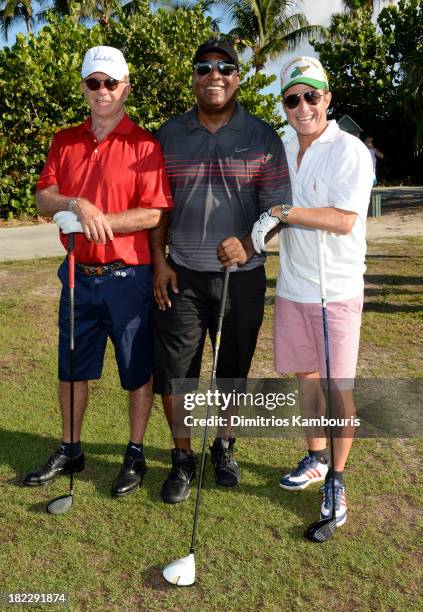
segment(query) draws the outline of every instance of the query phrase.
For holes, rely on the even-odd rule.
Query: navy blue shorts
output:
[[[127,390],[134,390],[149,382],[152,370],[152,340],[151,323],[152,301],[152,277],[150,265],[139,265],[125,268],[103,276],[88,276],[76,267],[74,297],[75,307],[74,380],[79,381],[99,379],[101,376],[107,340],[109,336],[115,348],[115,355],[122,387]],[[58,275],[62,283],[59,313],[59,381],[68,382],[70,378],[69,366],[70,354],[68,263],[66,259],[59,268]]]

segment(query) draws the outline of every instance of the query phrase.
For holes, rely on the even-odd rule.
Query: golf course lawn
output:
[[[421,610],[421,507],[422,439],[360,439],[354,443],[346,474],[349,514],[347,522],[325,545],[312,544],[303,538],[304,527],[319,517],[320,497],[317,485],[296,493],[280,489],[277,480],[301,459],[305,447],[302,439],[239,439],[235,456],[242,470],[242,483],[229,491],[215,486],[209,458],[207,462],[196,555],[197,581],[193,587],[179,589],[165,583],[160,572],[167,562],[188,554],[196,486],[187,502],[172,506],[161,503],[159,491],[169,469],[171,440],[157,397],[144,444],[149,468],[141,490],[123,499],[110,498],[110,485],[119,468],[128,436],[126,396],[119,386],[112,350],[109,346],[102,379],[91,384],[91,395],[82,436],[87,469],[76,476],[74,504],[70,513],[53,517],[44,511],[49,499],[67,492],[68,478],[60,478],[44,488],[27,488],[20,485],[24,472],[41,464],[58,445],[60,430],[56,396],[57,310],[59,283],[56,275],[59,259],[0,264],[0,593],[65,593],[70,610],[203,610],[406,611]],[[366,280],[366,297],[358,371],[358,376],[392,379],[423,378],[423,284],[421,273],[423,246],[419,239],[405,237],[392,242],[376,241],[369,243]],[[274,291],[279,259],[275,253],[267,258],[268,287],[265,318],[251,372],[251,377],[274,377],[272,337]],[[204,377],[210,375],[210,347],[204,365]],[[201,448],[199,438],[194,441],[196,452]],[[65,607],[49,605],[51,610]]]

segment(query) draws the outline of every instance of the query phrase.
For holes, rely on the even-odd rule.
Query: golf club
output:
[[[194,555],[199,513],[204,470],[206,449],[208,434],[208,424],[211,412],[211,404],[209,401],[207,409],[206,424],[204,431],[198,487],[195,506],[191,544],[188,556],[176,560],[166,565],[163,571],[163,575],[166,581],[177,586],[189,586],[194,584],[196,575]],[[217,329],[214,350],[213,363],[210,386],[213,393],[216,382],[216,374],[222,329],[229,279],[230,267],[226,267],[224,274],[220,303]]]
[[[68,265],[69,305],[70,351],[70,438],[71,445],[70,480],[69,494],[57,497],[49,502],[46,509],[48,513],[57,515],[65,513],[71,509],[73,501],[73,454],[74,432],[74,298],[75,276],[74,241],[74,233],[69,234],[67,252],[68,250]]]
[[[318,257],[320,284],[320,291],[322,307],[322,312],[324,339],[326,365],[327,385],[327,399],[329,426],[330,454],[330,464],[332,469],[334,469],[334,455],[333,432],[331,423],[332,415],[331,378],[329,351],[328,323],[327,316],[326,293],[325,254],[325,246],[324,233],[320,230],[316,230],[316,234]],[[305,537],[314,542],[322,543],[332,536],[336,530],[335,484],[333,477],[332,479],[332,513],[330,518],[322,519],[311,524],[307,529],[305,533]]]

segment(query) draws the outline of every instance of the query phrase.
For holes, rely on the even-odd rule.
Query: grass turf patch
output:
[[[176,589],[164,583],[160,571],[167,562],[188,553],[195,489],[186,503],[171,506],[161,503],[159,493],[170,463],[170,437],[158,400],[154,407],[145,442],[148,468],[143,487],[135,494],[119,500],[110,498],[110,484],[118,471],[128,435],[126,394],[120,389],[112,352],[109,346],[102,381],[93,383],[82,437],[88,465],[83,473],[76,475],[75,500],[71,513],[53,518],[44,512],[49,499],[67,492],[68,480],[62,477],[44,488],[23,488],[20,483],[24,472],[41,463],[56,448],[60,433],[56,393],[57,310],[59,285],[56,275],[58,260],[0,264],[0,481],[3,489],[0,505],[0,591],[67,592],[72,610],[355,610],[418,610],[421,563],[417,535],[421,525],[421,469],[422,443],[420,439],[358,440],[354,443],[347,474],[349,520],[325,546],[312,545],[303,538],[304,527],[317,518],[321,499],[316,486],[294,494],[278,488],[278,478],[294,466],[305,449],[302,440],[240,439],[237,444],[237,456],[242,472],[242,484],[230,491],[215,486],[209,461],[207,465],[196,560],[198,581],[191,589]],[[415,240],[406,239],[394,244],[378,242],[369,246],[366,292],[359,370],[361,376],[394,378],[422,376],[422,285],[420,270],[423,246]],[[265,318],[250,376],[273,376],[272,319],[278,256],[269,256],[267,265],[268,283]],[[210,372],[210,351],[208,347],[203,371]],[[200,440],[193,442],[199,452]]]

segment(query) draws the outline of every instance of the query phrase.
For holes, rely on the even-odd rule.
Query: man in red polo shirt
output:
[[[59,314],[59,391],[62,419],[62,445],[43,466],[26,475],[23,483],[29,486],[43,485],[59,475],[69,473],[72,460],[74,472],[84,470],[84,455],[81,448],[80,433],[88,396],[88,381],[100,378],[107,338],[113,342],[122,387],[129,391],[130,438],[121,470],[112,485],[112,496],[120,496],[130,493],[140,486],[146,469],[142,443],[152,404],[151,376],[152,364],[152,345],[150,319],[152,304],[152,286],[148,230],[159,225],[162,213],[173,205],[164,168],[160,146],[146,131],[131,121],[124,111],[124,104],[130,92],[129,71],[122,53],[115,48],[102,46],[89,49],[85,56],[81,73],[81,86],[92,115],[81,125],[61,131],[55,136],[37,186],[36,201],[39,214],[53,218],[61,229],[60,238],[66,248],[69,233],[75,233],[76,284],[75,289],[74,408],[74,444],[70,443],[69,325],[68,262],[64,261],[57,272],[63,284]]]

